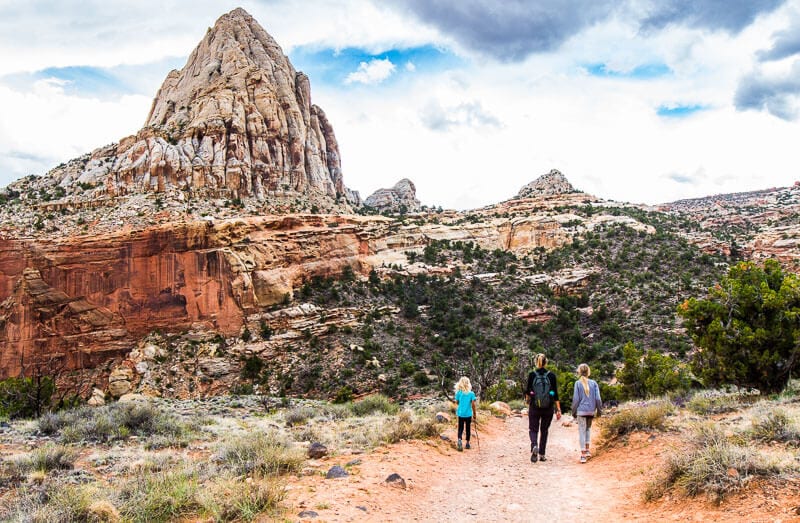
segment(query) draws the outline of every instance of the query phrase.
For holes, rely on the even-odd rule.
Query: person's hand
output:
[[[559,420],[561,419],[561,413],[562,412],[558,411],[556,413],[556,419]]]

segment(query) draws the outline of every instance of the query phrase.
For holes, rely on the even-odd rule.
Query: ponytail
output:
[[[583,363],[578,366],[578,373],[580,377],[580,381],[583,387],[585,394],[588,396],[590,392],[589,386],[588,379],[590,375],[590,369],[588,365]]]
[[[547,359],[545,355],[546,354],[540,353],[535,357],[535,364],[537,368],[543,368],[545,367],[547,363]]]

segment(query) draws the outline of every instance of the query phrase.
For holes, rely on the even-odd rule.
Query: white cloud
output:
[[[377,84],[382,82],[391,76],[397,68],[388,58],[383,59],[374,59],[369,62],[361,62],[357,71],[348,74],[345,80],[346,84],[358,83],[367,84]]]
[[[368,60],[354,72],[349,83],[381,83],[370,90],[327,84],[311,77],[313,102],[324,109],[334,127],[341,150],[345,183],[365,196],[406,176],[415,182],[422,203],[460,208],[489,204],[514,196],[521,186],[553,168],[559,168],[576,187],[605,198],[647,203],[785,185],[799,178],[795,151],[800,122],[781,120],[764,111],[736,111],[734,96],[742,78],[760,68],[776,77],[789,72],[792,60],[758,65],[758,51],[771,48],[776,32],[787,29],[787,14],[798,8],[800,0],[789,0],[786,7],[761,18],[740,33],[708,32],[676,25],[643,35],[622,16],[592,26],[571,36],[558,49],[509,65],[461,54],[464,61],[442,72],[416,61],[415,74],[396,74],[412,61]],[[0,2],[0,73],[56,66],[155,62],[169,55],[188,54],[219,15],[237,6],[234,2],[198,0],[190,11],[178,0],[115,2],[113,9],[96,0],[90,9],[76,9],[76,2],[46,3],[32,0],[12,9]],[[97,100],[50,83],[25,91],[4,86],[0,78],[0,186],[28,172],[42,172],[56,164],[137,131],[144,120],[156,88],[146,96]],[[426,45],[454,49],[444,36],[378,1],[359,0],[272,1],[268,3],[245,0],[242,4],[288,52],[295,46],[342,49],[353,47],[378,55],[387,51]],[[643,64],[664,64],[672,73],[646,81],[590,76],[582,66],[601,63],[616,71],[630,71]],[[661,119],[656,113],[658,106],[708,106],[688,118]]]
[[[409,61],[405,63],[405,70],[409,72],[415,72],[416,70],[416,66],[413,62]]]

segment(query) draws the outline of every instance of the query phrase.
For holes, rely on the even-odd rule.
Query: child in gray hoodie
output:
[[[594,380],[589,379],[590,373],[590,369],[587,364],[583,363],[578,366],[579,380],[575,382],[571,411],[573,417],[578,420],[579,436],[579,440],[581,451],[580,463],[585,463],[591,456],[589,448],[590,446],[590,435],[592,422],[595,416],[599,417],[601,415],[602,403],[598,383]]]

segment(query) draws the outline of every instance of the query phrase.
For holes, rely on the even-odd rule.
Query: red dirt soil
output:
[[[658,502],[643,503],[642,493],[648,481],[657,474],[666,455],[679,441],[675,433],[636,434],[610,448],[593,451],[594,456],[585,464],[580,465],[576,426],[567,424],[568,416],[551,426],[546,462],[530,463],[527,416],[514,416],[506,419],[492,418],[479,419],[477,437],[473,436],[472,449],[458,452],[450,441],[411,441],[380,448],[370,454],[333,456],[318,462],[320,473],[302,477],[288,486],[286,521],[338,522],[352,521],[489,522],[572,521],[590,518],[595,521],[637,521],[800,522],[800,480],[793,478],[781,483],[753,483],[745,491],[728,497],[718,505],[704,498],[687,498],[671,494]],[[350,476],[338,479],[324,479],[324,473],[335,464],[343,465],[357,458],[361,463],[348,467]],[[406,482],[406,488],[390,486],[384,481],[392,473],[398,473]],[[445,434],[453,441],[456,435],[454,426]],[[318,514],[301,515],[305,511]]]

